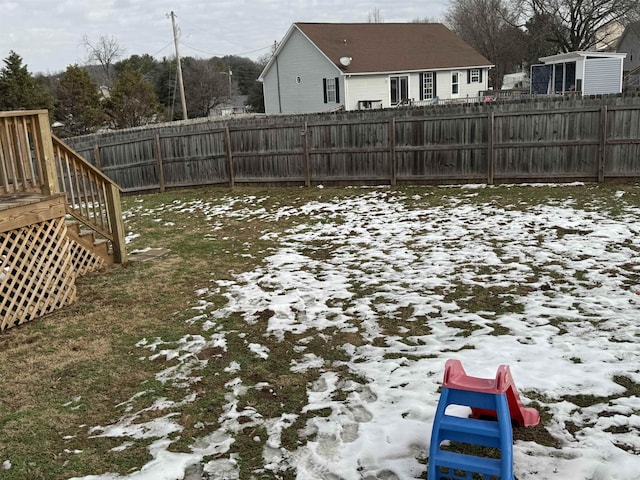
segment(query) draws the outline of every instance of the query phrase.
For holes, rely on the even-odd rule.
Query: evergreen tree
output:
[[[104,122],[105,116],[101,103],[99,91],[97,85],[92,82],[86,70],[76,65],[68,67],[57,88],[58,103],[55,111],[56,117],[63,125],[62,129],[65,134],[71,136],[82,135],[95,132]]]
[[[0,110],[16,110],[23,109],[30,110],[43,109],[52,110],[53,106],[53,99],[44,86],[38,82],[28,70],[27,65],[23,65],[23,58],[11,50],[9,56],[3,60],[5,65],[0,71]]]
[[[162,107],[159,103],[152,85],[144,80],[140,72],[131,68],[125,68],[116,81],[110,92],[110,97],[107,101],[107,112],[114,127],[119,128],[129,128],[143,125],[157,121],[162,111]]]

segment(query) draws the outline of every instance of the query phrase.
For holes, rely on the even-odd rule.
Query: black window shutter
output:
[[[335,89],[336,99],[336,103],[340,103],[340,98],[339,81],[339,77],[336,77],[335,80]]]
[[[426,74],[425,73],[421,73],[420,76],[420,100],[425,100],[424,95],[424,90],[425,78]]]
[[[467,82],[468,84],[471,83],[471,70],[469,70],[471,69],[467,70]]]
[[[324,99],[324,103],[327,103],[327,81],[325,77],[323,80],[323,87]]]
[[[436,85],[437,72],[433,72],[433,94],[432,92],[433,98],[434,98],[438,97],[437,92],[437,83]]]
[[[483,73],[482,69],[479,69],[479,82],[481,83],[483,82],[483,78],[482,73]]]

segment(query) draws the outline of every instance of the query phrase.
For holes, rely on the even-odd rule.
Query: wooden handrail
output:
[[[123,263],[126,253],[120,199],[121,190],[114,182],[53,134],[52,136],[56,171],[60,189],[67,194],[68,206],[68,213],[88,227],[92,229],[112,242],[115,263]]]
[[[123,263],[126,259],[126,254],[120,197],[120,188],[110,179],[76,152],[51,133],[47,110],[25,111],[0,112],[0,194],[37,193],[48,196],[63,192],[67,195],[67,212],[75,218],[110,241],[113,247],[114,262]]]

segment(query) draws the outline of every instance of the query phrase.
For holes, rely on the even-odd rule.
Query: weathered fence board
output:
[[[615,178],[640,177],[640,97],[605,97],[523,104],[483,105],[404,109],[349,113],[267,117],[219,123],[208,121],[164,125],[160,127],[108,133],[102,136],[80,137],[66,140],[126,191],[139,191],[181,186],[247,183],[295,183],[309,185],[316,183],[410,183],[538,181],[604,180]]]

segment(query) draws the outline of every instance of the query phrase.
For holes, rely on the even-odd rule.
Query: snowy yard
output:
[[[526,439],[526,432],[514,433],[514,470],[517,480],[633,480],[640,470],[640,205],[622,192],[611,192],[619,206],[614,216],[596,205],[578,205],[570,198],[546,202],[506,206],[474,200],[483,187],[409,190],[363,189],[351,197],[264,209],[264,198],[228,192],[224,202],[179,201],[149,210],[142,203],[125,213],[130,217],[146,215],[163,224],[168,214],[204,215],[203,235],[215,240],[220,222],[231,217],[249,224],[257,219],[274,223],[297,218],[286,231],[261,231],[259,239],[276,243],[253,268],[222,279],[210,276],[210,287],[196,291],[200,304],[189,317],[195,332],[176,342],[158,338],[140,338],[144,362],[166,359],[169,366],[158,372],[156,379],[184,391],[180,403],[157,397],[142,407],[137,397],[117,406],[123,417],[115,424],[90,426],[89,433],[97,437],[122,437],[121,452],[140,439],[147,441],[154,460],[125,478],[140,480],[181,480],[187,470],[199,478],[239,479],[237,444],[243,438],[261,446],[263,468],[255,470],[250,478],[345,479],[425,479],[431,428],[446,359],[460,359],[470,375],[493,378],[499,365],[509,365],[525,405],[533,403],[543,415],[541,429],[548,441]],[[277,400],[277,386],[246,372],[272,360],[279,346],[289,348],[283,384],[302,374],[313,380],[302,385],[306,396],[303,409],[266,413],[246,397]],[[191,436],[188,453],[172,451],[171,444],[183,429],[180,408],[207,395],[196,387],[203,373],[225,376],[222,412],[215,422],[196,424],[202,433]],[[211,361],[230,358],[223,370],[213,373],[206,368]],[[331,355],[310,348],[315,341],[331,346]],[[115,474],[98,472],[87,479],[124,478]],[[426,199],[443,195],[447,200],[434,208]],[[510,187],[492,187],[495,195]]]

